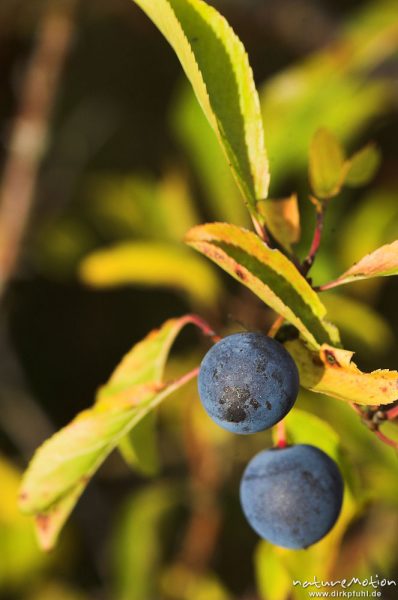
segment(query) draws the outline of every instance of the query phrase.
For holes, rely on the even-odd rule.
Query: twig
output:
[[[222,338],[214,332],[213,328],[201,317],[195,314],[189,314],[186,318],[188,322],[190,322],[195,325],[201,330],[203,334],[211,338],[214,343],[219,342]]]
[[[374,432],[376,436],[377,436],[379,440],[393,448],[398,451],[398,442],[397,442],[386,436],[378,429],[375,429]]]
[[[391,420],[395,420],[393,419],[398,418],[398,405],[394,407],[384,412],[385,415],[386,419]]]
[[[257,234],[268,246],[272,247],[271,242],[271,240],[267,229],[265,225],[260,224],[260,222],[253,216],[252,215],[252,220],[255,230]]]
[[[316,217],[316,221],[313,238],[309,252],[302,264],[301,271],[303,275],[307,275],[312,266],[314,262],[319,249],[322,237],[325,216],[326,210],[326,205],[322,204],[323,205],[317,206]]]
[[[285,319],[284,318],[282,315],[278,316],[274,322],[271,326],[267,334],[268,337],[270,337],[274,338],[283,324]]]
[[[0,295],[3,291],[13,272],[19,256],[21,242],[30,216],[40,163],[44,153],[49,129],[49,122],[56,95],[58,84],[73,32],[73,24],[71,16],[76,1],[72,0],[54,9],[53,3],[49,1],[49,9],[42,21],[33,53],[22,86],[20,103],[9,141],[9,151],[2,177],[2,187],[0,191]]]
[[[362,421],[367,427],[371,431],[375,434],[378,439],[398,451],[398,443],[385,435],[380,430],[380,424],[389,419],[391,419],[398,415],[397,407],[385,412],[381,411],[379,407],[371,407],[367,406],[363,409],[358,405],[354,403],[350,403],[351,408],[361,417]],[[392,418],[388,415],[392,413]]]

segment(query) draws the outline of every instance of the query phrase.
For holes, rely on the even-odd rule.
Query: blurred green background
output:
[[[0,246],[18,245],[18,262],[10,261],[4,281],[0,319],[0,599],[33,600],[282,600],[308,598],[307,592],[292,587],[292,578],[363,577],[373,574],[398,579],[398,489],[396,452],[376,439],[347,405],[329,398],[303,393],[287,424],[291,440],[318,444],[340,460],[347,482],[345,509],[333,533],[306,552],[283,551],[258,540],[245,522],[238,504],[238,482],[245,464],[256,451],[273,443],[268,433],[238,439],[212,426],[199,405],[194,382],[171,398],[159,411],[156,436],[147,436],[146,462],[132,472],[117,454],[111,456],[80,501],[63,534],[58,548],[46,557],[37,549],[30,520],[19,515],[15,505],[20,475],[37,445],[92,402],[95,391],[130,347],[167,318],[197,310],[222,333],[244,328],[267,329],[275,316],[252,295],[182,244],[183,233],[193,224],[218,219],[249,226],[247,214],[219,147],[187,84],[173,52],[147,18],[130,0],[38,1],[2,0],[0,7],[0,155],[3,168],[0,197],[12,197],[11,210],[0,210]],[[350,153],[372,140],[379,146],[383,161],[375,178],[366,188],[345,191],[334,200],[327,218],[323,245],[312,274],[315,283],[324,283],[371,250],[398,237],[398,9],[396,0],[222,0],[212,3],[224,14],[247,48],[260,94],[271,173],[271,197],[299,194],[303,234],[297,252],[304,256],[312,235],[314,216],[308,197],[307,159],[310,137],[321,124],[335,133]],[[361,282],[323,295],[331,319],[340,327],[346,348],[356,351],[356,361],[362,369],[397,368],[398,290],[395,278]],[[181,337],[169,366],[170,378],[197,364],[208,346],[190,331]],[[39,93],[26,103],[26,82],[34,74]],[[20,239],[11,233],[14,222],[25,224]],[[397,599],[397,587],[383,590],[385,600]],[[382,430],[398,440],[397,426],[392,424]],[[59,73],[58,77],[40,80],[41,70]]]

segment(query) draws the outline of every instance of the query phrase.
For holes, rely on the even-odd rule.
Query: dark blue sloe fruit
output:
[[[201,364],[198,380],[199,394],[204,407],[211,418],[220,426],[234,433],[245,434],[259,432],[272,426],[279,421],[290,411],[297,397],[299,385],[298,371],[292,358],[279,342],[260,333],[244,332],[225,337],[208,351]]]
[[[263,538],[276,545],[292,549],[300,549],[305,548],[320,540],[330,531],[337,519],[341,510],[343,495],[343,481],[338,466],[329,456],[319,449],[310,445],[295,445],[281,449],[273,449],[260,452],[249,463],[242,478],[240,490],[241,504],[245,515],[252,528]]]

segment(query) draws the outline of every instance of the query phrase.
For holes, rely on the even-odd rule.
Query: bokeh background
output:
[[[275,316],[252,295],[182,244],[183,233],[193,224],[217,219],[248,226],[248,216],[217,143],[200,111],[173,52],[143,13],[130,0],[60,0],[27,2],[3,0],[0,5],[0,265],[1,269],[0,360],[0,598],[6,600],[282,600],[307,598],[307,593],[292,587],[292,578],[398,577],[398,489],[396,452],[376,439],[348,406],[334,399],[303,393],[287,426],[292,439],[322,445],[343,464],[347,485],[344,513],[333,533],[308,551],[286,552],[259,541],[243,519],[238,502],[238,484],[243,467],[256,451],[273,443],[268,432],[241,439],[213,427],[199,405],[194,383],[164,403],[156,419],[156,435],[148,434],[143,461],[132,471],[117,454],[112,455],[89,486],[66,527],[56,550],[45,556],[38,550],[30,520],[17,512],[16,497],[21,473],[38,444],[91,403],[96,390],[131,346],[167,318],[196,310],[223,333],[244,328],[267,329]],[[226,16],[247,49],[260,93],[272,179],[271,196],[277,198],[299,192],[303,235],[297,251],[303,257],[312,235],[314,212],[308,199],[307,156],[310,137],[321,124],[334,132],[350,153],[372,140],[377,143],[383,158],[375,179],[363,189],[343,191],[330,208],[322,248],[312,275],[317,284],[339,274],[364,254],[398,237],[398,13],[397,0],[220,0],[212,3]],[[356,351],[356,361],[362,369],[398,368],[398,290],[395,278],[358,283],[323,296],[331,318],[340,327],[346,348]],[[190,331],[181,337],[169,365],[170,378],[197,364],[209,345]],[[382,591],[385,600],[397,598],[397,587]],[[397,426],[392,424],[382,430],[398,440]]]

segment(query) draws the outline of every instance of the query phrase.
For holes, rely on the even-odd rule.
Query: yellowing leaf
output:
[[[0,588],[3,594],[7,588],[14,596],[17,591],[20,597],[22,581],[24,586],[28,585],[31,581],[40,577],[42,570],[49,566],[48,562],[38,550],[32,525],[29,519],[21,514],[18,510],[17,503],[18,492],[20,484],[21,474],[10,461],[0,454],[0,478],[1,484],[0,507]]]
[[[295,267],[282,253],[275,249],[271,249],[252,232],[229,224],[214,223],[195,227],[189,231],[186,237],[187,243],[212,260],[236,279],[242,283],[258,296],[268,305],[296,327],[310,344],[316,347],[323,342],[334,340],[338,342],[336,331],[324,319],[326,310],[318,296]]]
[[[309,153],[309,172],[312,188],[316,196],[322,199],[327,199],[336,195],[339,191],[344,180],[345,170],[346,169],[344,155],[341,145],[335,136],[325,128],[321,128],[316,131],[311,141]]]
[[[110,453],[133,428],[139,422],[167,396],[195,375],[194,371],[174,382],[168,384],[160,382],[164,364],[174,339],[184,326],[191,323],[204,327],[196,316],[189,315],[178,319],[170,319],[159,329],[150,334],[126,355],[106,385],[101,388],[93,407],[80,413],[74,420],[44,443],[35,454],[23,478],[20,496],[20,507],[23,512],[35,515],[40,542],[47,549],[53,546],[60,529],[91,477]]]
[[[213,8],[201,0],[134,0],[156,25],[175,51],[194,90],[202,109],[218,137],[245,198],[252,210],[255,210],[255,201],[267,197],[269,180],[268,165],[264,145],[262,122],[258,97],[245,49],[225,19]]]
[[[374,144],[369,144],[349,158],[347,171],[344,183],[349,186],[353,187],[365,185],[367,183],[373,178],[379,166],[381,158],[379,151]]]
[[[300,382],[303,387],[316,392],[324,394],[346,401],[366,405],[378,405],[389,404],[398,399],[398,371],[379,370],[368,373],[361,372],[352,360],[353,352],[323,344],[319,351],[311,351],[299,340],[286,342],[285,346],[294,359],[299,370]]]
[[[300,217],[297,198],[297,194],[293,194],[289,197],[280,199],[269,199],[258,202],[257,207],[259,213],[263,215],[266,224],[273,237],[284,247],[291,252],[292,245],[298,242],[300,238]]]
[[[129,284],[155,287],[164,286],[184,291],[194,304],[198,303],[206,306],[214,304],[218,297],[220,290],[216,274],[207,264],[185,248],[166,243],[152,242],[125,242],[106,249],[95,251],[83,259],[80,266],[80,276],[85,283],[97,287],[108,287],[125,285]]]
[[[337,279],[321,286],[321,290],[326,290],[355,281],[375,277],[395,275],[398,274],[398,239],[391,244],[387,244],[369,254],[360,260]]]

